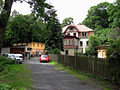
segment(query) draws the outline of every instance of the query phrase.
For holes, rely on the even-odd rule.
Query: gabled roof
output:
[[[75,27],[75,25],[73,24],[69,24],[71,25],[64,26],[62,29],[62,33],[63,33],[70,27]]]
[[[68,29],[69,27],[73,27],[79,32],[89,32],[93,31],[93,30],[84,25],[75,25],[71,24],[71,25],[66,26],[62,28],[62,33],[65,33]]]
[[[76,26],[79,30],[79,32],[86,32],[93,31],[93,30],[84,25],[78,25]]]

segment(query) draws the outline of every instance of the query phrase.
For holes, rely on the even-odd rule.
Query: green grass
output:
[[[57,62],[50,62],[50,64],[55,66],[55,69],[61,70],[65,70],[67,73],[71,74],[75,77],[85,82],[91,83],[95,83],[97,86],[103,90],[113,90],[113,87],[111,83],[110,82],[97,80],[97,79],[93,77],[96,77],[91,74],[80,71],[71,70],[69,67],[65,67],[64,65],[56,63]]]
[[[22,64],[23,65],[18,65],[12,64],[14,65],[7,65],[3,71],[1,72],[0,73],[0,84],[4,84],[9,85],[16,90],[32,90],[32,86],[33,84],[31,74],[29,70],[29,69],[26,68],[26,65]]]

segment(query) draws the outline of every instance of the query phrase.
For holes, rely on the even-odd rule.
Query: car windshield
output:
[[[41,58],[46,57],[48,57],[48,55],[41,55]]]
[[[18,58],[22,58],[22,56],[15,56]]]
[[[15,57],[15,55],[8,55],[11,57]]]

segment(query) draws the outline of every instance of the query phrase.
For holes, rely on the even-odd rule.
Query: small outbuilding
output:
[[[96,47],[97,49],[97,57],[100,58],[107,58],[107,48],[110,46],[108,45],[103,45],[105,46],[100,46]]]

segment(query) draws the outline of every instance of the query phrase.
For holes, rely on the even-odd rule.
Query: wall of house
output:
[[[31,43],[31,48],[32,48],[31,53],[34,57],[34,55],[39,55],[40,51],[42,54],[44,52],[45,44],[41,43],[38,43],[35,42]]]
[[[88,39],[80,39],[79,42],[79,47],[77,48],[83,48],[83,53],[85,53],[85,50],[87,46],[87,43]],[[83,46],[80,46],[80,41],[84,42],[83,43]]]
[[[10,48],[8,47],[6,48],[2,48],[1,53],[1,55],[5,53],[10,53]]]
[[[13,46],[27,46],[27,47],[32,49],[30,51],[31,55],[36,56],[34,55],[39,55],[40,51],[42,54],[44,52],[45,44],[43,43],[31,42],[33,43],[14,43]]]
[[[24,48],[20,48],[12,47],[14,48],[10,48],[10,53],[19,54],[24,54],[25,52],[25,48],[23,47]]]
[[[95,33],[93,32],[89,32],[88,34],[88,38],[89,37]]]
[[[74,56],[75,54],[75,49],[73,48],[65,48],[64,51],[65,56],[66,54],[66,49],[68,52],[68,54],[66,55],[70,56]]]

